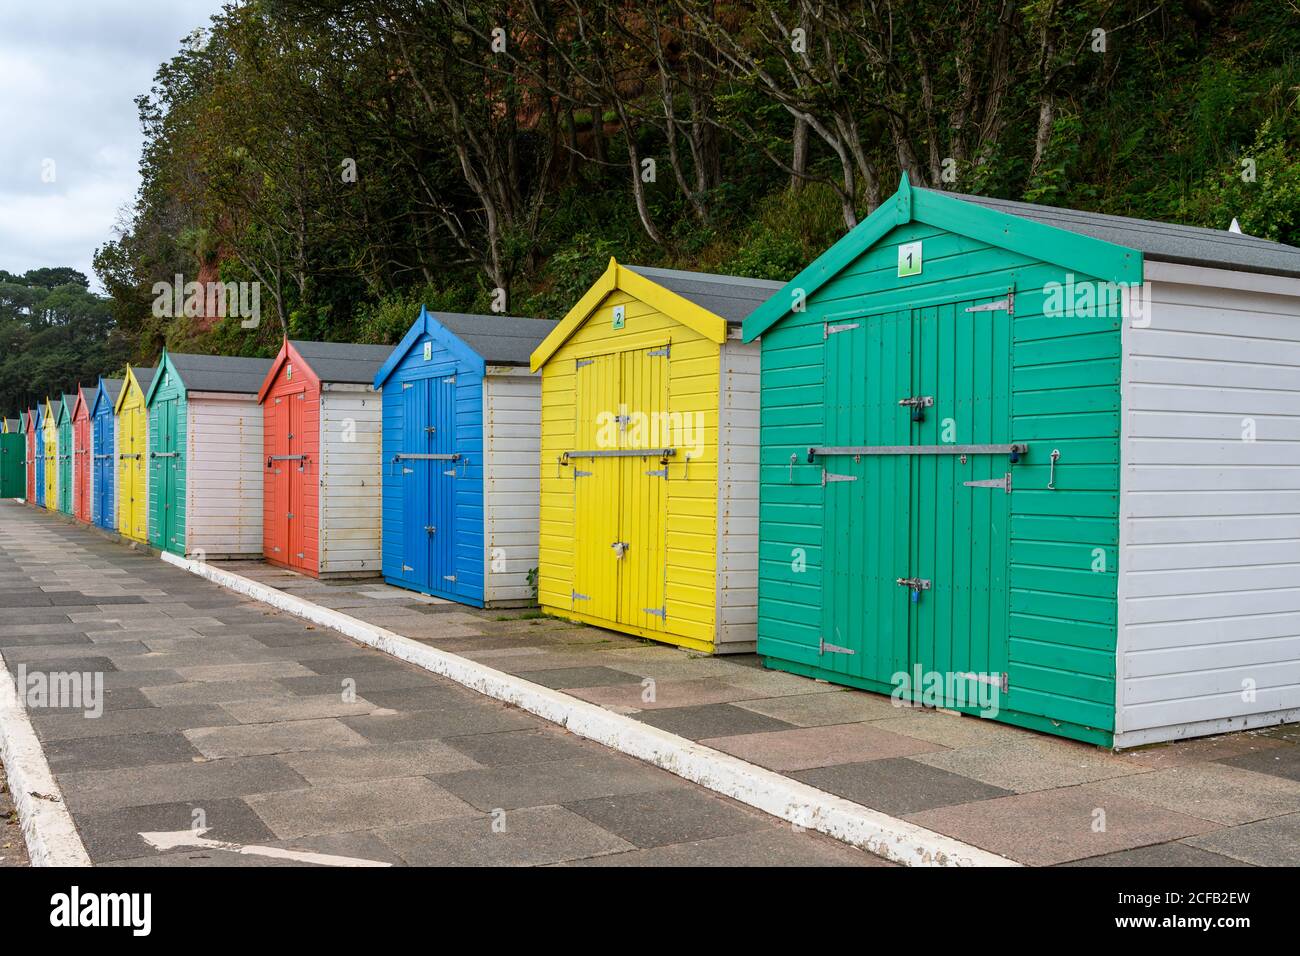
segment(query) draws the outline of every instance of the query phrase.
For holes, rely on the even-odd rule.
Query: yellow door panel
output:
[[[147,543],[148,498],[147,481],[147,414],[142,398],[133,388],[133,393],[123,402],[118,415],[118,530],[122,535],[142,543]],[[123,387],[132,387],[130,383]]]
[[[621,560],[618,622],[650,631],[664,631],[666,626],[665,583],[667,461],[657,455],[620,457],[625,506],[622,510],[620,539],[627,546]],[[674,436],[664,417],[669,408],[669,349],[661,345],[655,348],[623,352],[620,440],[623,450],[654,450],[673,446]]]
[[[573,486],[574,516],[572,610],[601,619],[617,620],[621,568],[618,521],[622,506],[619,458],[613,457],[574,457],[565,466]],[[608,451],[617,449],[617,427],[612,421],[620,399],[621,354],[615,353],[574,360],[576,385],[574,410],[575,420],[575,445],[567,451]]]

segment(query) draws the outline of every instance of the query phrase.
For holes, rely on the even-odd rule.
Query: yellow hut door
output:
[[[665,584],[667,469],[662,449],[671,446],[672,434],[668,422],[668,347],[576,359],[576,445],[570,465],[574,484],[575,520],[573,610],[592,617],[655,632],[666,630]]]
[[[666,490],[668,477],[666,449],[672,448],[676,437],[668,415],[668,346],[654,349],[623,352],[622,404],[619,423],[621,446],[625,452],[646,452],[618,459],[622,472],[622,497],[620,540],[626,545],[621,559],[618,622],[651,631],[666,630],[665,565],[667,547],[666,520]]]
[[[573,481],[575,526],[572,611],[604,620],[617,621],[620,562],[616,555],[622,506],[618,427],[613,417],[617,415],[621,392],[621,354],[614,353],[575,360],[576,401],[575,446],[569,465]]]

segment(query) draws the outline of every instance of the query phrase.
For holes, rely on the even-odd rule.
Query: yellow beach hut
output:
[[[59,499],[58,492],[58,418],[55,405],[47,398],[44,403],[43,409],[41,441],[44,447],[44,508],[53,511],[58,510]]]
[[[739,340],[741,322],[782,284],[730,276],[620,265],[612,259],[607,270],[531,355],[531,368],[542,372],[542,456],[539,603],[548,614],[712,653],[753,651],[756,625],[759,352]]]
[[[123,536],[143,544],[148,544],[148,418],[145,397],[153,379],[154,369],[134,368],[128,365],[115,407],[117,446],[117,530]]]

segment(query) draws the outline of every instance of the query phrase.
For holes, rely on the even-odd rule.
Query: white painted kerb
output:
[[[0,756],[5,768],[9,786],[19,817],[31,863],[36,866],[90,866],[91,862],[47,762],[29,718],[19,701],[16,683],[0,658]]]
[[[650,763],[704,787],[804,828],[814,830],[899,863],[915,866],[1019,866],[1014,861],[838,797],[756,765],[574,697],[438,649],[220,568],[163,552],[162,559],[234,591],[323,626],[496,699],[506,702],[615,750]]]

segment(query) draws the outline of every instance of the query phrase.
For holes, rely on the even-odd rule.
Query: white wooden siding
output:
[[[186,553],[191,556],[201,551],[206,559],[262,554],[263,474],[263,410],[254,396],[190,392],[187,397],[188,417],[188,450],[186,500]]]
[[[1123,747],[1300,718],[1300,415],[1300,281],[1149,262],[1151,309],[1149,327],[1126,323],[1124,341],[1116,746]],[[1254,441],[1243,439],[1253,421]]]
[[[486,606],[529,605],[535,602],[533,589],[528,582],[528,573],[539,565],[539,537],[541,426],[541,376],[520,368],[488,366],[483,380],[484,464],[484,541],[485,545],[484,600]]]
[[[755,649],[757,622],[759,424],[760,345],[757,341],[747,344],[730,338],[721,349],[719,422],[719,482],[717,524],[718,543],[717,594],[718,623],[715,649],[717,653],[751,652]]]
[[[359,575],[378,574],[381,569],[380,532],[381,506],[381,396],[366,386],[324,385],[320,396],[320,478],[319,575]]]

